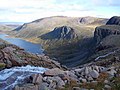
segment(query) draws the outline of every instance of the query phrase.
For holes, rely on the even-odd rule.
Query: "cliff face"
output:
[[[120,23],[120,17],[115,16],[111,18],[110,18],[106,24],[107,25],[99,26],[101,27],[96,27],[94,34],[94,38],[97,43],[97,44],[104,38],[111,35],[120,35],[120,25],[119,27]]]
[[[107,21],[106,25],[120,25],[120,17],[116,16],[115,16],[111,18],[110,18],[108,22]]]
[[[39,37],[42,38],[44,40],[50,39],[48,40],[53,39],[72,39],[77,38],[77,34],[76,34],[74,29],[70,27],[66,26],[61,26],[63,27],[57,27],[52,31],[48,33],[41,36]]]
[[[95,41],[98,43],[104,38],[110,35],[120,35],[120,26],[116,25],[103,25],[105,26],[96,27],[94,34]]]
[[[117,52],[115,51],[120,49],[120,26],[119,21],[120,23],[120,17],[111,17],[113,18],[108,19],[110,20],[106,23],[107,24],[102,26],[96,27],[94,34],[94,40],[96,45],[94,46],[95,48],[94,47],[95,52],[93,56],[92,54],[92,57],[101,56],[99,57],[104,57],[108,59],[109,58],[113,59],[113,56],[112,56],[114,52]],[[112,52],[111,58],[110,55],[108,58],[108,54],[109,56]],[[118,57],[120,56],[118,55],[117,55]],[[90,59],[93,60],[93,59],[94,58]],[[105,54],[107,55],[102,55]]]

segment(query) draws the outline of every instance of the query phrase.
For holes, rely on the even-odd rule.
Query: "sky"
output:
[[[31,21],[45,17],[56,16],[62,16],[77,17],[92,16],[96,17],[109,18],[113,16],[120,16],[120,0],[0,0],[0,22],[31,22]]]

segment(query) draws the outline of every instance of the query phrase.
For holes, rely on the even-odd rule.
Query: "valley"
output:
[[[20,89],[27,90],[66,90],[87,90],[91,89],[96,90],[119,90],[120,86],[120,81],[119,83],[120,75],[120,44],[119,40],[120,34],[120,27],[119,25],[120,21],[119,17],[115,16],[110,18],[109,20],[107,19],[91,17],[82,17],[76,18],[56,16],[55,17],[51,17],[39,19],[19,26],[15,29],[6,32],[8,35],[16,37],[17,38],[10,38],[5,36],[1,36],[0,45],[0,72],[5,78],[3,81],[0,75],[0,81],[5,83],[0,83],[0,88],[3,90],[6,88],[6,90],[22,90]],[[24,40],[30,40],[30,42],[25,41],[20,43],[30,48],[34,51],[38,50],[39,51],[41,50],[40,45],[44,48],[43,54],[36,52],[29,51],[14,43],[19,43],[19,38],[22,38]],[[31,46],[29,42],[38,43],[33,45]],[[10,77],[6,77],[6,73],[10,73]],[[38,69],[43,70],[42,74]],[[6,85],[5,80],[10,84]],[[9,43],[9,39],[12,41]],[[38,47],[34,45],[38,45]],[[29,67],[29,69],[26,68]],[[27,71],[24,70],[27,69]],[[18,75],[18,77],[15,76]]]

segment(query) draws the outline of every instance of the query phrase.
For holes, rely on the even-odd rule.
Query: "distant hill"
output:
[[[0,31],[9,31],[13,30],[18,27],[22,24],[24,23],[12,22],[0,22]]]
[[[73,17],[57,16],[53,16],[55,17],[51,17],[43,18],[33,21],[29,23],[26,23],[19,27],[15,29],[14,30],[15,34],[13,35],[15,35],[22,38],[33,38],[37,37],[36,38],[43,34],[50,32],[52,30],[54,30],[54,28],[64,26],[69,26],[79,31],[81,31],[81,29],[84,30],[90,30],[92,27],[93,29],[92,24],[92,23],[102,25],[106,23],[107,21],[107,19],[92,17]],[[92,26],[90,27],[85,27],[87,26]]]
[[[10,31],[14,29],[15,28],[17,27],[14,27],[6,25],[0,25],[0,31]]]

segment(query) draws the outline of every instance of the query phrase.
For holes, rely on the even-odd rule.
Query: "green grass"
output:
[[[0,69],[1,69],[5,68],[6,64],[4,63],[0,63]]]

